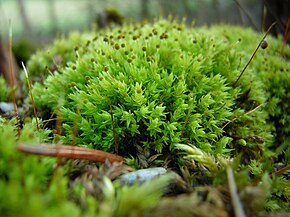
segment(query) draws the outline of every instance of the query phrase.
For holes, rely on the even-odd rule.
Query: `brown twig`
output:
[[[78,124],[80,113],[79,109],[77,109],[76,115],[73,126],[73,133],[72,137],[73,136],[71,145],[74,146],[75,146],[76,142],[77,135],[78,131],[78,126],[77,126]]]
[[[290,24],[290,17],[289,17],[287,22],[285,31],[283,37],[283,45],[282,49],[284,49],[284,47],[285,47],[290,36],[290,32],[289,28]]]
[[[117,141],[115,128],[114,125],[115,125],[113,112],[112,110],[112,106],[111,102],[109,102],[110,106],[110,112],[112,123],[112,129],[115,146],[117,156],[118,154],[118,148],[119,146]]]
[[[10,24],[9,41],[9,67],[10,81],[10,85],[12,89],[11,93],[12,97],[13,104],[15,116],[16,118],[16,122],[18,133],[18,137],[20,136],[21,132],[19,117],[16,101],[14,86],[13,66],[12,61],[12,32],[11,21]]]
[[[60,136],[62,132],[61,128],[62,122],[62,118],[60,114],[62,113],[58,110],[56,114],[57,118],[56,116],[56,130],[55,135],[54,142],[56,142],[56,143],[60,141]]]
[[[180,140],[182,140],[186,126],[189,120],[189,114],[191,113],[191,109],[189,107],[189,109],[186,116],[185,121],[182,127],[181,135],[180,136]]]
[[[271,174],[270,176],[277,175],[279,175],[289,170],[290,170],[290,165],[289,165],[285,167],[284,167],[277,171]]]
[[[17,146],[17,150],[24,153],[38,155],[55,157],[60,158],[74,159],[83,160],[88,160],[93,161],[100,162],[104,163],[107,160],[112,163],[113,162],[123,162],[123,157],[109,153],[103,151],[86,148],[74,146],[64,145],[43,144],[39,145],[20,144]]]

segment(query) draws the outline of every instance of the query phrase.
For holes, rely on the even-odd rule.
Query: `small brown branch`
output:
[[[16,118],[16,122],[18,133],[18,137],[20,137],[21,131],[19,117],[16,101],[14,86],[13,66],[12,61],[12,31],[11,22],[10,24],[9,41],[9,65],[10,81],[10,85],[12,89],[11,93],[12,97],[13,104],[15,116]]]
[[[180,136],[180,140],[181,140],[184,134],[185,129],[189,119],[189,114],[191,113],[191,109],[189,107],[189,109],[186,116],[185,121],[182,127],[181,135]]]
[[[57,114],[56,121],[56,131],[55,136],[56,134],[54,141],[54,142],[58,143],[56,142],[59,142],[61,133],[62,133],[61,127],[62,123],[62,118],[60,114],[62,113],[58,110],[56,116]]]
[[[271,174],[270,176],[277,175],[279,175],[289,170],[290,170],[290,165],[289,165],[285,167],[284,167],[281,169]]]
[[[92,161],[101,162],[103,163],[107,160],[112,163],[113,162],[123,162],[123,157],[109,153],[103,151],[86,148],[74,146],[60,145],[46,144],[36,145],[20,144],[17,146],[17,150],[24,153],[37,155],[48,156],[59,158],[75,159],[82,160],[88,160]]]
[[[73,126],[73,133],[72,137],[73,136],[71,145],[74,146],[75,146],[76,142],[77,135],[78,131],[78,122],[80,113],[78,108],[77,111]]]
[[[112,109],[112,105],[110,101],[110,111],[112,123],[112,129],[114,140],[116,152],[117,156],[118,154],[118,148],[119,146],[117,141],[115,128],[114,125],[115,125],[113,112]]]
[[[287,22],[285,31],[283,37],[283,46],[282,48],[283,50],[286,45],[290,36],[290,32],[289,28],[290,24],[290,17],[289,17]]]

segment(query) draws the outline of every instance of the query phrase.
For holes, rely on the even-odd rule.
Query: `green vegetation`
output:
[[[263,36],[248,29],[230,26],[216,26],[209,28],[196,28],[187,26],[174,20],[168,21],[161,19],[153,23],[129,24],[116,28],[99,32],[73,33],[67,38],[57,39],[50,47],[36,53],[28,63],[27,68],[33,82],[33,94],[38,112],[42,120],[57,118],[59,123],[42,124],[41,130],[37,131],[33,119],[23,126],[20,138],[16,140],[16,130],[12,121],[1,119],[0,126],[1,171],[0,189],[1,195],[0,212],[6,216],[27,215],[59,215],[92,216],[98,214],[102,216],[143,216],[160,213],[168,207],[182,215],[194,216],[194,211],[187,208],[204,202],[204,208],[213,210],[222,209],[224,213],[230,215],[232,208],[224,205],[230,202],[217,196],[227,192],[226,165],[231,161],[236,172],[236,181],[245,210],[249,216],[258,216],[264,211],[289,211],[289,183],[284,175],[270,175],[274,170],[275,162],[285,166],[290,164],[289,134],[290,126],[289,102],[290,84],[289,64],[290,48],[282,45],[281,40],[268,37],[268,48],[264,50],[260,49],[239,81],[237,79]],[[185,198],[176,195],[176,203],[174,207],[167,197],[160,198],[165,187],[171,182],[167,176],[148,182],[143,185],[123,186],[107,177],[106,167],[93,164],[100,170],[85,172],[71,163],[54,168],[56,160],[44,157],[25,156],[15,152],[15,143],[22,142],[37,144],[44,142],[51,143],[59,138],[63,144],[75,144],[79,146],[97,149],[115,153],[117,148],[120,155],[124,156],[128,164],[137,168],[152,166],[164,166],[179,173],[188,187],[188,197],[192,199],[192,204],[185,203]],[[222,201],[220,205],[207,199],[201,202],[197,192],[209,194]],[[253,197],[256,207],[251,207],[248,199]],[[112,164],[107,170],[118,170]],[[57,135],[57,128],[61,128],[61,135]],[[14,195],[18,195],[19,200],[15,201]],[[122,204],[132,204],[127,208]],[[208,216],[207,211],[201,216]]]
[[[11,100],[11,89],[7,84],[5,80],[1,75],[0,78],[0,101],[9,102],[7,101]]]

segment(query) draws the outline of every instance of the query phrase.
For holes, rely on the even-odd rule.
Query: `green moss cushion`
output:
[[[38,110],[48,110],[53,114],[57,114],[61,120],[64,139],[68,144],[72,140],[74,128],[77,127],[77,145],[109,151],[113,151],[117,148],[123,153],[131,153],[139,146],[155,152],[172,151],[176,143],[191,144],[209,153],[230,155],[239,150],[247,159],[259,158],[265,146],[281,145],[285,140],[289,141],[289,136],[283,133],[289,132],[289,110],[284,102],[289,100],[290,77],[287,59],[290,55],[289,47],[283,47],[281,41],[268,37],[268,48],[264,50],[260,49],[240,80],[236,83],[238,77],[263,36],[248,29],[228,26],[215,26],[211,28],[192,28],[174,21],[159,20],[153,23],[128,25],[103,32],[94,32],[81,35],[74,34],[67,39],[58,40],[48,51],[38,53],[30,62],[28,70],[34,75],[39,68],[38,61],[42,67],[54,64],[56,68],[50,68],[50,73],[43,82],[35,83],[33,92]],[[58,56],[62,61],[59,65],[54,62],[54,56]],[[277,135],[283,136],[276,139]]]

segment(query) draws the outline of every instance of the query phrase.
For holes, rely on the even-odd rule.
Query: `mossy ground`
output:
[[[72,33],[69,38],[56,40],[53,45],[44,50],[37,52],[31,59],[27,66],[33,85],[33,94],[39,115],[43,123],[40,131],[36,130],[34,119],[23,124],[20,139],[17,138],[13,120],[1,119],[1,184],[1,212],[6,216],[27,215],[74,215],[127,216],[166,215],[211,216],[208,212],[196,214],[190,207],[198,207],[201,202],[204,206],[201,210],[212,210],[213,215],[230,216],[234,207],[225,205],[230,202],[227,198],[228,191],[225,168],[229,161],[233,161],[237,183],[244,208],[249,215],[258,216],[265,212],[289,211],[289,183],[284,175],[270,176],[274,171],[277,163],[285,166],[290,164],[289,136],[290,126],[289,102],[290,84],[289,64],[290,48],[282,44],[281,40],[267,37],[269,47],[264,50],[260,49],[241,79],[237,83],[237,78],[263,36],[248,29],[230,26],[216,26],[209,28],[201,28],[189,27],[174,20],[168,21],[162,19],[153,23],[131,24],[98,32],[82,33]],[[126,158],[126,163],[134,167],[164,166],[179,173],[186,184],[189,192],[184,196],[175,195],[177,201],[170,214],[166,210],[173,205],[169,198],[165,197],[159,202],[163,188],[169,183],[167,178],[154,180],[151,184],[127,187],[102,177],[108,175],[108,168],[122,169],[116,165],[102,166],[93,164],[90,170],[77,169],[71,162],[54,168],[56,160],[44,157],[25,156],[15,151],[15,145],[20,142],[39,144],[44,142],[53,143],[58,140],[65,144],[71,144],[76,136],[75,145],[113,152],[116,152],[116,146],[120,154]],[[248,205],[249,196],[257,206]],[[100,167],[97,173],[92,173],[96,167]],[[213,195],[201,198],[199,194]],[[47,121],[58,118],[57,122]],[[125,208],[124,204],[132,204]],[[25,103],[30,105],[28,98]]]

